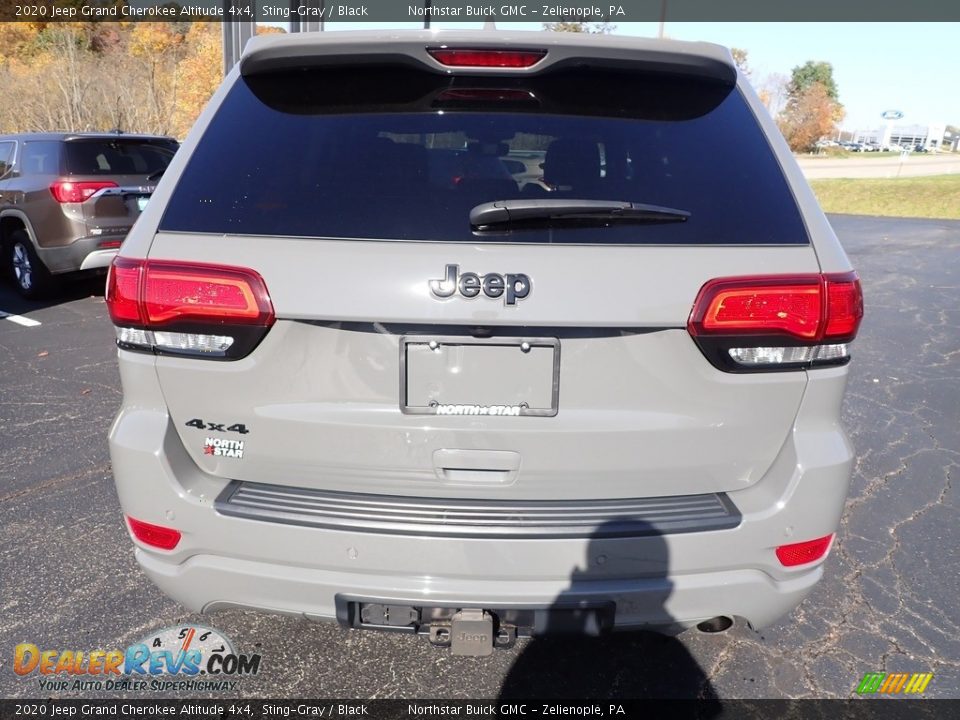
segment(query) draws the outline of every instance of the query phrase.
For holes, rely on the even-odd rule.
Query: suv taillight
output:
[[[100,190],[105,188],[118,187],[117,183],[110,181],[83,181],[79,182],[64,180],[57,180],[50,185],[50,190],[54,198],[60,203],[83,203]]]
[[[688,321],[688,331],[711,362],[720,369],[733,372],[795,369],[818,365],[843,364],[849,360],[847,343],[855,338],[863,313],[863,299],[859,278],[855,272],[838,274],[821,274],[720,278],[709,281],[701,288]]]
[[[118,345],[126,349],[223,359],[235,359],[246,356],[263,338],[276,319],[265,283],[259,274],[250,269],[206,264],[132,259],[117,257],[112,264],[107,281],[106,302],[116,329]]]

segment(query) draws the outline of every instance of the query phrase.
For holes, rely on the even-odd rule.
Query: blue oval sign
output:
[[[888,120],[894,120],[903,118],[904,115],[902,111],[896,110],[888,110],[882,113],[882,118]]]

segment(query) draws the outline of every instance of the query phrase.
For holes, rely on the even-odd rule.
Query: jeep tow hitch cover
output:
[[[463,609],[454,615],[451,622],[451,651],[453,655],[468,656],[486,656],[493,653],[493,620],[490,614],[480,609]]]

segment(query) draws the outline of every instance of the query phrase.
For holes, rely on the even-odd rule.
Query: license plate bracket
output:
[[[556,338],[528,337],[505,337],[477,338],[457,336],[408,336],[402,338],[400,344],[400,409],[404,414],[498,416],[555,416],[558,411],[559,389],[560,343]]]

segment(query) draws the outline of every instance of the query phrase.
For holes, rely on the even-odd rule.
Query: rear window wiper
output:
[[[554,228],[607,227],[619,225],[673,223],[686,221],[692,213],[678,209],[632,202],[577,199],[513,199],[490,202],[475,206],[470,212],[470,221],[473,231],[479,233],[518,230],[534,230]]]

